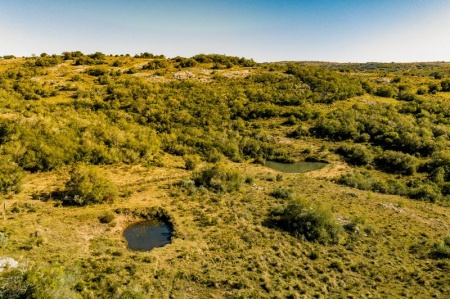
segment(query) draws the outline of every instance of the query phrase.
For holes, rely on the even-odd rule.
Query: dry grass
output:
[[[331,173],[346,170],[337,165],[331,165],[316,173],[298,174],[282,174],[281,182],[274,179],[277,173],[264,167],[250,164],[232,164],[245,175],[254,178],[254,185],[247,185],[238,193],[219,195],[200,190],[190,197],[174,184],[182,178],[190,178],[190,173],[182,169],[182,159],[166,155],[164,168],[133,166],[104,167],[122,191],[126,189],[130,196],[110,205],[100,205],[85,207],[59,207],[53,199],[46,202],[31,199],[33,194],[60,188],[67,175],[65,171],[29,175],[23,193],[7,201],[7,217],[2,226],[10,235],[10,241],[2,254],[37,267],[50,262],[52,267],[61,266],[78,272],[84,285],[82,294],[106,297],[128,290],[134,290],[150,296],[179,298],[282,297],[370,297],[437,296],[443,299],[450,290],[444,282],[446,274],[436,266],[435,261],[408,252],[411,245],[440,239],[448,233],[450,209],[390,196],[385,196],[338,186],[324,179]],[[294,195],[331,207],[336,218],[343,224],[360,218],[357,233],[347,234],[338,246],[325,246],[296,239],[286,233],[264,226],[264,220],[269,210],[283,203],[267,195],[280,185],[294,189]],[[176,233],[171,244],[148,252],[128,251],[122,233],[127,225],[138,220],[128,215],[117,215],[110,224],[100,224],[99,217],[106,211],[112,211],[118,208],[143,209],[149,207],[162,207],[173,218]],[[16,204],[21,211],[13,214],[11,209]]]

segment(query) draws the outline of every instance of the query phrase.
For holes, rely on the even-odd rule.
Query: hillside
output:
[[[0,298],[382,298],[448,298],[450,294],[450,121],[450,65],[444,62],[397,64],[376,63],[350,64],[303,62],[257,63],[250,59],[217,55],[169,58],[151,54],[112,56],[96,53],[66,52],[60,55],[20,58],[6,57],[0,60],[0,192],[4,214],[0,231],[0,257],[10,257],[19,262],[19,268],[6,268],[0,275]],[[127,225],[152,217],[165,219],[173,229],[171,244],[145,252],[129,250],[122,234]],[[307,160],[329,163],[324,168],[306,173],[283,173],[265,166],[266,160],[289,163]]]

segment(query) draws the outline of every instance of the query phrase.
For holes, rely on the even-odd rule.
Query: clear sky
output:
[[[18,56],[29,56],[45,52],[49,54],[60,54],[65,51],[81,51],[86,54],[98,51],[108,54],[134,54],[146,52],[174,57],[178,55],[188,57],[202,53],[214,53],[253,58],[258,62],[292,60],[304,60],[346,62],[361,62],[374,61],[385,62],[450,61],[450,0],[299,0],[295,1],[239,0],[153,0],[0,0],[0,56],[10,54]]]

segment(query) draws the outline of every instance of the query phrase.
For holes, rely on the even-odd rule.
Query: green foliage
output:
[[[25,175],[24,171],[15,163],[6,157],[3,157],[0,161],[0,194],[16,193],[20,191],[22,185],[22,181]]]
[[[323,102],[330,103],[339,100],[343,100],[350,97],[363,94],[363,89],[360,81],[338,73],[335,73],[327,69],[315,67],[309,67],[293,65],[289,65],[288,69],[286,73],[294,76],[298,78],[308,85],[310,89],[319,96],[314,98],[318,102]]]
[[[378,87],[375,93],[375,95],[382,97],[389,98],[391,98],[395,96],[396,92],[396,90],[390,86],[381,86],[379,87]]]
[[[211,190],[217,192],[231,192],[239,190],[243,182],[243,178],[240,172],[230,167],[220,163],[218,163],[213,165],[205,167],[193,173],[192,179],[197,187],[203,187]]]
[[[450,79],[447,79],[440,82],[441,87],[441,91],[445,92],[449,92],[450,90]]]
[[[114,220],[116,216],[114,212],[110,211],[106,211],[104,214],[99,217],[99,221],[102,223],[106,224],[110,223]]]
[[[82,205],[80,206],[100,203],[111,203],[117,198],[118,192],[114,183],[108,179],[107,175],[97,167],[89,166],[81,164],[78,164],[72,168],[70,172],[70,179],[65,184],[65,196],[63,200],[66,204]]]
[[[200,162],[201,161],[199,156],[197,155],[185,155],[184,154],[183,159],[185,163],[185,166],[186,170],[195,170],[195,169]]]
[[[100,67],[95,67],[91,68],[86,71],[90,76],[94,76],[97,77],[102,76],[108,73],[108,69]]]
[[[398,100],[412,102],[410,101],[418,100],[418,96],[412,92],[410,91],[402,91],[398,93],[397,98]]]
[[[288,202],[288,203],[283,209],[272,211],[270,217],[270,221],[276,226],[286,231],[299,238],[303,236],[310,241],[317,241],[321,243],[330,243],[334,244],[338,243],[342,232],[342,227],[337,224],[329,210],[322,207],[312,205],[304,200],[295,199]]]
[[[438,259],[450,259],[450,237],[446,237],[443,241],[436,243],[434,243],[432,248],[429,254],[431,258]]]
[[[269,195],[275,198],[280,199],[292,199],[293,197],[293,192],[291,189],[285,188],[277,188],[272,191],[271,191]]]
[[[34,64],[35,66],[40,67],[48,67],[57,65],[61,63],[62,63],[62,61],[61,57],[56,55],[51,55],[53,56],[46,56],[38,58],[36,60]]]
[[[430,93],[435,94],[440,91],[442,90],[442,88],[441,84],[435,83],[431,83],[428,88],[429,92]]]
[[[408,195],[408,189],[406,185],[401,181],[392,179],[386,180],[373,176],[370,172],[366,171],[360,172],[355,170],[355,172],[342,175],[336,179],[336,183],[344,185],[362,190],[367,190],[381,193],[399,195]]]
[[[417,166],[417,162],[416,158],[408,154],[404,154],[400,152],[392,151],[386,151],[375,159],[375,162],[378,168],[382,169],[384,171],[391,173],[403,174],[408,175],[412,175],[416,172]]]
[[[346,145],[348,144],[340,146],[337,150],[337,153],[343,156],[346,162],[350,164],[357,165],[367,165],[372,163],[373,161],[373,155],[372,153],[366,146],[358,144],[352,145]]]
[[[192,57],[196,62],[201,63],[211,63],[215,64],[219,69],[221,64],[222,65],[229,67],[234,66],[232,65],[237,65],[245,67],[252,67],[257,66],[257,63],[251,59],[242,58],[236,57],[217,54],[200,54]]]
[[[406,115],[399,113],[393,106],[383,105],[379,105],[371,107],[363,107],[355,105],[352,110],[334,110],[327,115],[319,118],[311,128],[309,132],[314,136],[323,138],[327,138],[334,141],[344,140],[367,141],[374,145],[381,146],[383,149],[399,151],[410,154],[419,154],[423,156],[427,156],[446,145],[446,139],[434,139],[433,128],[430,123],[423,120],[416,120]]]
[[[179,66],[183,68],[194,67],[197,65],[197,61],[194,59],[181,59],[183,60],[179,61]]]
[[[145,70],[155,70],[165,68],[169,65],[168,64],[167,60],[163,59],[156,59],[152,60],[142,67]]]

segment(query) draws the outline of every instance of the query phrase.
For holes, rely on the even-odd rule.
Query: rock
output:
[[[13,258],[7,257],[2,257],[4,258],[0,258],[0,272],[2,272],[7,269],[16,268],[18,267],[19,263],[15,260]]]

